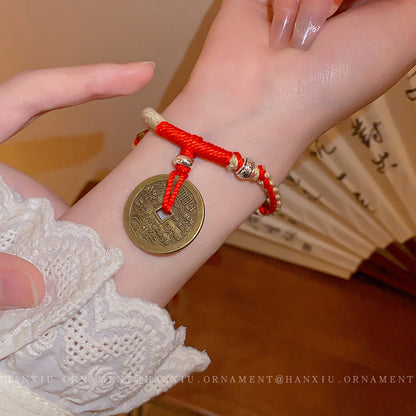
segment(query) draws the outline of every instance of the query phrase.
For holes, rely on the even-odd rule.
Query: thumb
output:
[[[4,309],[28,307],[33,307],[39,304],[44,295],[45,289],[44,281],[42,275],[38,269],[29,262],[19,257],[4,253],[0,253],[0,309]]]

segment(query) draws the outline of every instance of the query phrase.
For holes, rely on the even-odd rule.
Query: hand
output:
[[[310,142],[335,124],[374,99],[391,86],[414,64],[416,55],[416,26],[414,22],[416,7],[414,0],[363,2],[358,7],[356,2],[346,4],[342,11],[327,21],[309,51],[305,52],[288,48],[278,51],[270,48],[270,6],[266,0],[225,0],[208,36],[200,58],[183,93],[173,105],[182,111],[192,101],[191,108],[187,110],[190,120],[196,120],[189,128],[198,127],[196,132],[207,133],[211,139],[218,137],[228,148],[238,149],[265,162],[267,166],[281,164],[280,179],[287,173],[298,156]],[[168,109],[168,117],[174,117],[173,107]]]
[[[197,134],[227,150],[236,151],[265,165],[277,183],[281,182],[306,146],[328,128],[374,98],[395,82],[412,64],[416,56],[416,28],[413,21],[416,13],[416,2],[412,0],[382,0],[340,13],[327,21],[308,52],[288,48],[278,51],[269,46],[271,9],[268,0],[224,0],[222,7],[209,33],[201,55],[186,87],[163,114],[165,119],[185,130]],[[64,215],[64,219],[88,225],[96,230],[106,245],[116,245],[123,251],[125,262],[114,278],[117,289],[122,295],[135,296],[164,305],[240,223],[264,201],[264,195],[259,186],[238,180],[228,172],[209,162],[197,160],[188,179],[196,185],[204,199],[205,215],[203,227],[195,240],[182,250],[169,256],[153,256],[138,249],[127,237],[121,217],[128,192],[145,179],[157,174],[169,172],[171,161],[179,151],[176,146],[149,133],[121,164],[96,187]],[[102,208],[98,213],[95,208],[98,202]]]
[[[300,0],[273,0],[273,18],[271,26],[270,39],[270,46],[277,49],[284,49],[290,42],[292,47],[305,50],[309,49],[311,45],[325,21],[337,11],[343,0]]]
[[[97,99],[101,99],[130,94],[144,87],[151,80],[154,65],[150,63],[133,63],[128,65],[105,64],[78,67],[50,69],[25,72],[17,75],[0,85],[0,142],[4,141],[46,112],[56,109],[76,105]],[[43,278],[39,270],[30,263],[21,258],[0,252],[0,309],[7,309],[11,307],[32,307],[36,305],[42,300],[45,290]],[[47,197],[53,204],[56,217],[60,217],[68,208],[62,200],[42,185],[9,167],[2,165],[0,171],[7,183],[25,197]]]

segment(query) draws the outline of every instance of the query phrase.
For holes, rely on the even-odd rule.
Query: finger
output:
[[[42,275],[37,268],[27,261],[16,256],[4,253],[0,253],[0,309],[4,309],[28,307],[33,307],[39,304],[43,297],[45,292],[45,287]]]
[[[133,93],[147,85],[153,75],[154,65],[151,61],[143,63],[132,63],[123,65],[113,64],[105,64],[38,70],[20,73],[0,85],[0,142],[8,138],[32,121],[39,115],[51,110],[75,105],[98,99],[109,98]]]
[[[293,30],[298,10],[298,0],[275,0],[274,5],[273,16],[270,33],[270,46],[276,49],[282,49],[288,46]]]
[[[359,6],[365,4],[375,1],[380,1],[378,0],[343,0],[342,3],[339,8],[339,12],[342,12]]]
[[[293,32],[291,44],[292,47],[297,49],[308,50],[317,36],[321,28],[325,22],[339,7],[342,1],[336,0],[302,0],[300,4]]]
[[[329,12],[329,17],[336,13],[340,8],[343,2],[343,0],[333,0],[333,3]]]

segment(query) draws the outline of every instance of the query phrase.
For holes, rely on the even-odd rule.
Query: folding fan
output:
[[[416,231],[416,67],[403,79],[384,95],[368,106],[342,122],[315,141],[301,156],[280,188],[283,199],[283,208],[279,215],[271,217],[252,216],[227,240],[231,244],[340,277],[347,278],[359,271],[416,295],[413,273],[416,269],[416,245],[413,240]]]

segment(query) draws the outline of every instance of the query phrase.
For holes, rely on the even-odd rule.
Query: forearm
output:
[[[180,251],[169,255],[152,255],[141,250],[132,243],[124,230],[123,219],[124,205],[130,193],[140,182],[154,175],[168,173],[172,170],[172,161],[181,149],[150,132],[138,146],[108,177],[64,215],[63,219],[88,225],[96,230],[106,245],[115,245],[123,251],[125,258],[124,265],[115,277],[117,288],[121,294],[140,297],[164,305],[192,275],[218,248],[230,233],[262,203],[265,197],[261,187],[255,183],[241,181],[225,169],[208,161],[196,159],[189,178],[201,193],[205,206],[205,218],[201,231],[192,243]],[[177,98],[163,115],[167,120],[190,132],[198,134],[220,146],[240,153],[266,165],[276,183],[280,183],[305,144],[300,132],[288,132],[280,137],[269,147],[267,138],[258,137],[259,131],[252,121],[247,120],[227,122],[224,118],[218,126],[209,115],[195,112],[200,106],[189,96],[184,94]],[[275,142],[281,140],[281,147]]]
[[[403,0],[394,4],[388,1],[378,2],[341,14],[325,25],[312,49],[308,53],[287,49],[279,53],[269,48],[269,12],[264,2],[228,0],[224,3],[208,37],[189,84],[164,113],[165,119],[181,128],[229,150],[236,151],[266,166],[276,183],[280,183],[305,147],[327,129],[379,95],[404,73],[414,61],[414,29],[410,17],[415,10],[414,0]],[[162,256],[151,255],[139,250],[129,239],[123,228],[124,205],[131,191],[142,181],[157,174],[168,173],[172,170],[171,160],[180,152],[175,146],[150,133],[143,141],[112,174],[65,215],[64,219],[89,225],[96,230],[106,244],[119,246],[126,256],[124,266],[115,277],[118,290],[123,294],[140,297],[164,305],[197,269],[222,243],[225,239],[265,198],[261,188],[255,184],[240,181],[223,168],[206,161],[197,159],[188,178],[198,188],[203,197],[206,210],[205,219],[201,232],[191,244],[177,253]],[[389,31],[378,29],[389,26]]]

